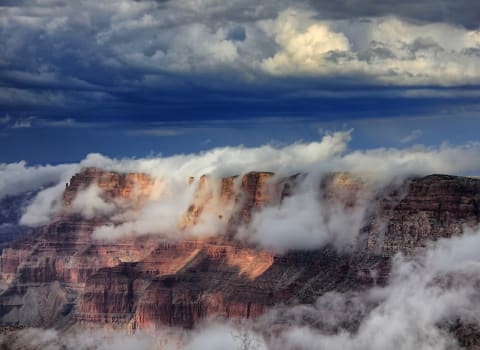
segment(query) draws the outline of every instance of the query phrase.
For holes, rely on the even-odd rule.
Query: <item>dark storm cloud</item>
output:
[[[274,2],[267,0],[260,3],[249,1],[226,1],[221,4],[215,3],[215,13],[222,13],[225,19],[231,20],[259,18],[260,14],[265,18],[274,16],[279,8],[290,6],[308,5],[318,10],[318,17],[325,19],[353,19],[361,17],[375,17],[389,15],[397,16],[412,20],[430,22],[445,22],[463,26],[473,29],[480,27],[480,3],[475,0],[406,0],[402,1],[392,0],[312,0],[294,1],[282,0]],[[154,0],[163,6],[173,0]],[[203,4],[208,5],[208,1]]]
[[[359,17],[373,17],[389,15],[397,16],[412,20],[431,22],[445,22],[466,27],[472,29],[480,27],[480,2],[473,0],[405,0],[401,1],[393,0],[339,0],[335,1],[323,0],[310,0],[310,2],[318,11],[319,17],[329,19],[351,19]]]
[[[287,115],[313,115],[326,118],[350,113],[352,108],[359,115],[433,112],[448,105],[462,106],[476,103],[478,96],[473,90],[480,84],[480,32],[467,30],[475,27],[480,11],[480,3],[463,1],[403,1],[400,5],[391,1],[313,1],[263,0],[200,1],[186,0],[164,1],[142,0],[89,0],[78,2],[59,0],[35,0],[15,1],[5,0],[0,3],[0,115],[25,120],[33,116],[42,120],[75,118],[80,122],[94,122],[100,119],[145,120],[211,119]]]

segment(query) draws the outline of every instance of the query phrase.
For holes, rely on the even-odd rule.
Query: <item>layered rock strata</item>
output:
[[[276,304],[313,301],[324,292],[356,290],[385,282],[388,277],[390,258],[398,251],[411,253],[429,241],[460,234],[465,227],[474,227],[479,223],[480,180],[467,178],[439,175],[411,179],[402,185],[372,194],[364,180],[344,173],[326,175],[319,184],[319,200],[343,206],[346,211],[368,201],[373,209],[365,211],[364,226],[359,237],[366,243],[355,250],[343,253],[331,247],[307,251],[292,251],[280,255],[235,239],[235,227],[249,223],[256,212],[269,205],[276,205],[285,198],[294,194],[296,186],[306,175],[299,174],[279,180],[272,173],[254,172],[217,180],[207,176],[188,180],[195,188],[192,202],[179,224],[180,229],[187,230],[205,220],[205,216],[214,217],[225,224],[225,234],[198,238],[187,236],[182,240],[169,240],[160,233],[111,241],[94,240],[91,233],[99,226],[108,223],[105,217],[85,218],[68,210],[79,192],[92,185],[99,186],[104,201],[131,201],[138,207],[147,202],[155,182],[146,174],[119,174],[89,167],[72,178],[63,195],[66,210],[52,222],[5,248],[0,258],[0,272],[3,288],[0,298],[0,320],[2,324],[49,327],[66,327],[73,324],[128,329],[168,326],[192,327],[202,319],[215,317],[238,318],[257,317]]]

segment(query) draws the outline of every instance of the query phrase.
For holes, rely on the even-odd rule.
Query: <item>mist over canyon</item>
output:
[[[215,148],[202,153],[137,159],[114,159],[91,153],[81,163],[38,166],[16,163],[0,165],[0,201],[2,217],[9,231],[2,236],[0,314],[0,344],[5,348],[34,349],[353,349],[477,349],[480,345],[478,311],[479,260],[480,180],[473,176],[480,170],[480,147],[476,143],[454,146],[368,149],[363,151],[348,149],[352,131],[326,133],[319,142],[276,146]]]

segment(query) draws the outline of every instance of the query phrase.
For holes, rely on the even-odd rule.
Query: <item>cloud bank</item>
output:
[[[14,195],[33,190],[37,190],[51,185],[67,179],[71,176],[78,170],[78,166],[76,165],[65,164],[56,166],[49,165],[43,166],[29,166],[23,161],[17,162],[19,163],[0,164],[0,199],[5,198],[3,197]]]
[[[439,147],[427,147],[419,145],[405,148],[379,148],[363,150],[350,150],[351,131],[328,133],[318,142],[293,144],[281,147],[269,145],[254,148],[240,147],[215,148],[198,154],[193,154],[135,159],[113,159],[97,154],[91,154],[79,163],[53,166],[29,167],[24,164],[6,164],[1,167],[0,177],[4,182],[4,195],[16,191],[34,189],[49,184],[53,186],[40,191],[25,211],[20,221],[23,225],[36,226],[46,224],[63,210],[61,196],[71,175],[83,167],[92,167],[121,172],[141,172],[150,175],[153,180],[153,187],[141,208],[133,208],[123,203],[109,202],[95,186],[83,189],[74,201],[69,211],[78,212],[86,218],[101,216],[108,218],[109,224],[96,229],[94,236],[100,239],[110,239],[149,234],[161,234],[174,239],[191,236],[204,237],[223,233],[227,227],[229,214],[236,208],[211,200],[195,226],[181,226],[190,207],[197,202],[201,205],[208,199],[208,193],[199,194],[196,190],[200,183],[200,176],[206,174],[219,186],[219,178],[240,175],[234,182],[234,186],[240,186],[241,175],[251,171],[268,171],[276,173],[268,186],[297,173],[309,174],[302,177],[290,195],[281,202],[274,201],[253,214],[250,224],[242,226],[237,236],[266,248],[282,252],[289,249],[314,249],[330,243],[340,248],[354,245],[373,194],[384,186],[393,183],[401,184],[406,177],[440,173],[464,175],[480,173],[480,144],[474,143],[456,146],[444,144]],[[353,201],[336,189],[334,200],[324,200],[330,190],[320,186],[325,176],[334,172],[347,172],[359,177],[367,185],[348,207],[343,202]],[[187,181],[191,175],[196,178],[191,186]],[[214,186],[213,190],[217,198],[220,188]]]

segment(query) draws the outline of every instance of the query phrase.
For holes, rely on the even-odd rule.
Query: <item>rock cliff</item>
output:
[[[77,324],[87,327],[134,329],[167,325],[191,328],[200,320],[208,317],[247,318],[257,317],[276,304],[299,302],[309,303],[329,290],[344,291],[363,288],[387,281],[391,255],[399,251],[411,253],[431,240],[460,234],[465,226],[475,226],[479,223],[480,180],[468,178],[438,175],[410,179],[401,185],[387,188],[367,197],[368,184],[360,178],[344,173],[326,175],[318,185],[321,200],[348,208],[356,207],[360,200],[368,200],[372,207],[365,212],[364,225],[360,237],[365,243],[352,252],[340,252],[332,247],[306,251],[290,251],[282,255],[267,251],[235,238],[235,227],[250,222],[256,211],[279,202],[291,195],[304,175],[300,174],[280,179],[268,172],[251,172],[244,175],[217,179],[207,176],[186,181],[195,187],[192,201],[179,224],[180,229],[186,230],[197,225],[208,216],[224,224],[225,234],[203,237],[187,236],[181,240],[168,239],[160,233],[111,241],[96,240],[91,236],[96,227],[108,223],[104,217],[85,218],[69,209],[80,191],[93,185],[100,187],[103,200],[135,202],[134,207],[142,206],[152,191],[155,181],[146,174],[121,174],[88,167],[72,178],[63,195],[65,210],[50,224],[36,229],[34,233],[15,242],[4,249],[0,258],[2,289],[0,296],[0,323],[5,324],[21,324],[26,326],[61,327]]]

